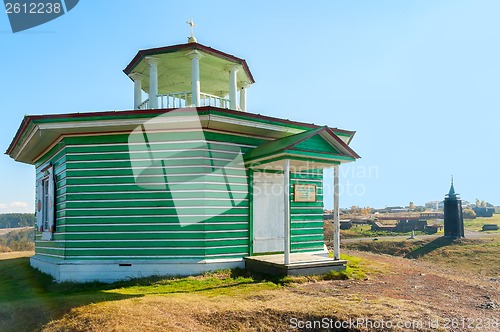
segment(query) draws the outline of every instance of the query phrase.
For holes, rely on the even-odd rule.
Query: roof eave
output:
[[[248,77],[251,81],[251,84],[255,83],[253,76],[245,60],[232,55],[212,48],[198,43],[188,43],[184,44],[180,44],[156,48],[141,50],[140,49],[136,55],[123,71],[127,76],[131,73],[136,66],[147,56],[151,56],[162,53],[169,53],[174,52],[179,50],[192,49],[197,49],[202,51],[227,60],[233,62],[240,63],[245,71]]]
[[[326,127],[326,130],[343,148],[347,150],[352,157],[356,159],[360,159],[361,157],[341,139],[333,132],[331,128]]]
[[[12,157],[12,153],[17,145],[26,129],[32,122],[33,116],[27,115],[25,115],[14,137],[6,151],[5,154],[10,156],[11,157]]]

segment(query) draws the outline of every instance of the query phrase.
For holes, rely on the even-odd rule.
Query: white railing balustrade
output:
[[[187,92],[182,92],[166,94],[158,95],[159,100],[160,99],[158,104],[159,108],[173,108],[194,107],[191,102],[192,98],[191,91]],[[228,98],[221,97],[204,93],[200,93],[200,106],[211,106],[220,108],[229,109],[230,103]],[[138,108],[142,110],[149,109],[149,99],[147,99],[141,103]]]
[[[161,99],[160,100],[159,104],[160,108],[181,108],[190,106],[191,102],[191,92],[179,92],[177,93],[165,94],[159,95],[157,96]]]
[[[200,106],[212,106],[220,108],[228,109],[230,104],[228,98],[225,98],[213,95],[202,93],[200,93]]]
[[[147,109],[149,109],[149,98],[145,100],[140,104],[139,103],[138,109],[142,110]]]

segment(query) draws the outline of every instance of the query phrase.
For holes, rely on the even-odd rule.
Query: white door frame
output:
[[[253,177],[252,219],[253,227],[252,243],[253,253],[262,253],[283,252],[285,248],[284,205],[283,192],[284,194],[284,175],[279,173],[254,172]]]

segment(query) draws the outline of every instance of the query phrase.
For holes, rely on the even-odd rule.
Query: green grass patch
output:
[[[394,256],[404,256],[424,245],[432,241],[432,239],[428,239],[396,240],[392,239],[390,240],[379,240],[375,241],[373,240],[367,241],[351,242],[343,244],[343,248],[354,250],[367,251],[379,254],[388,254]]]
[[[279,279],[279,283],[285,285],[296,283],[302,284],[302,283],[332,280],[346,280],[350,279],[359,280],[365,279],[369,274],[381,272],[380,266],[376,267],[366,259],[356,256],[341,254],[341,259],[347,261],[347,265],[345,270],[337,271],[332,270],[324,275],[300,276],[286,276]],[[333,257],[332,253],[328,254]]]
[[[162,277],[154,277],[127,282],[123,286],[107,290],[104,292],[127,295],[165,295],[177,293],[189,293],[200,292],[207,296],[228,295],[235,293],[243,293],[255,291],[263,289],[273,289],[279,287],[277,283],[272,281],[272,279],[268,280],[256,277],[240,269],[228,269],[205,273],[201,276],[179,277],[170,278]]]
[[[493,214],[493,217],[486,218],[482,218],[470,219],[464,220],[464,227],[466,230],[477,231],[482,231],[482,229],[483,225],[488,224],[495,224],[500,226],[500,214]],[[497,231],[485,231],[485,233],[500,233],[500,230],[495,230]]]
[[[353,225],[352,229],[345,230],[341,230],[341,238],[349,238],[372,237],[377,237],[398,236],[411,236],[411,232],[403,232],[381,231],[371,231],[371,225]],[[415,231],[415,235],[427,235],[428,233],[421,231]]]
[[[0,331],[4,332],[15,331],[37,331],[51,321],[60,319],[73,309],[94,304],[153,296],[177,296],[197,294],[206,298],[221,296],[228,296],[234,298],[243,298],[248,295],[257,294],[261,291],[276,290],[286,285],[298,281],[289,278],[255,275],[244,270],[239,269],[215,271],[198,276],[186,277],[153,277],[126,281],[110,284],[96,282],[88,283],[55,283],[50,276],[44,274],[30,267],[28,257],[4,256],[9,254],[1,254],[0,259]],[[322,276],[317,276],[315,280],[362,279],[366,274],[364,268],[364,261],[360,258],[348,256],[341,256],[349,261],[346,271],[332,272]],[[311,281],[314,279],[306,279],[303,281]]]

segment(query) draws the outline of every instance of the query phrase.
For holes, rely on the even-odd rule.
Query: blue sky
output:
[[[425,0],[401,1],[251,1],[190,1],[130,0],[82,1],[71,12],[51,22],[24,32],[12,34],[6,14],[0,13],[1,116],[0,147],[5,151],[25,114],[43,114],[130,109],[133,103],[133,86],[122,70],[140,49],[184,43],[188,34],[187,20],[193,18],[198,26],[195,31],[198,42],[246,59],[257,82],[248,91],[248,107],[251,112],[358,131],[351,145],[362,157],[357,163],[342,167],[342,207],[353,205],[379,207],[408,204],[411,200],[418,204],[443,198],[449,187],[451,174],[455,176],[455,187],[465,200],[481,199],[500,205],[498,161],[500,118],[500,1]],[[4,154],[0,158],[0,213],[34,211],[34,167],[14,162]],[[325,207],[331,208],[331,196],[326,195]],[[326,182],[331,183],[331,174],[326,172]]]

